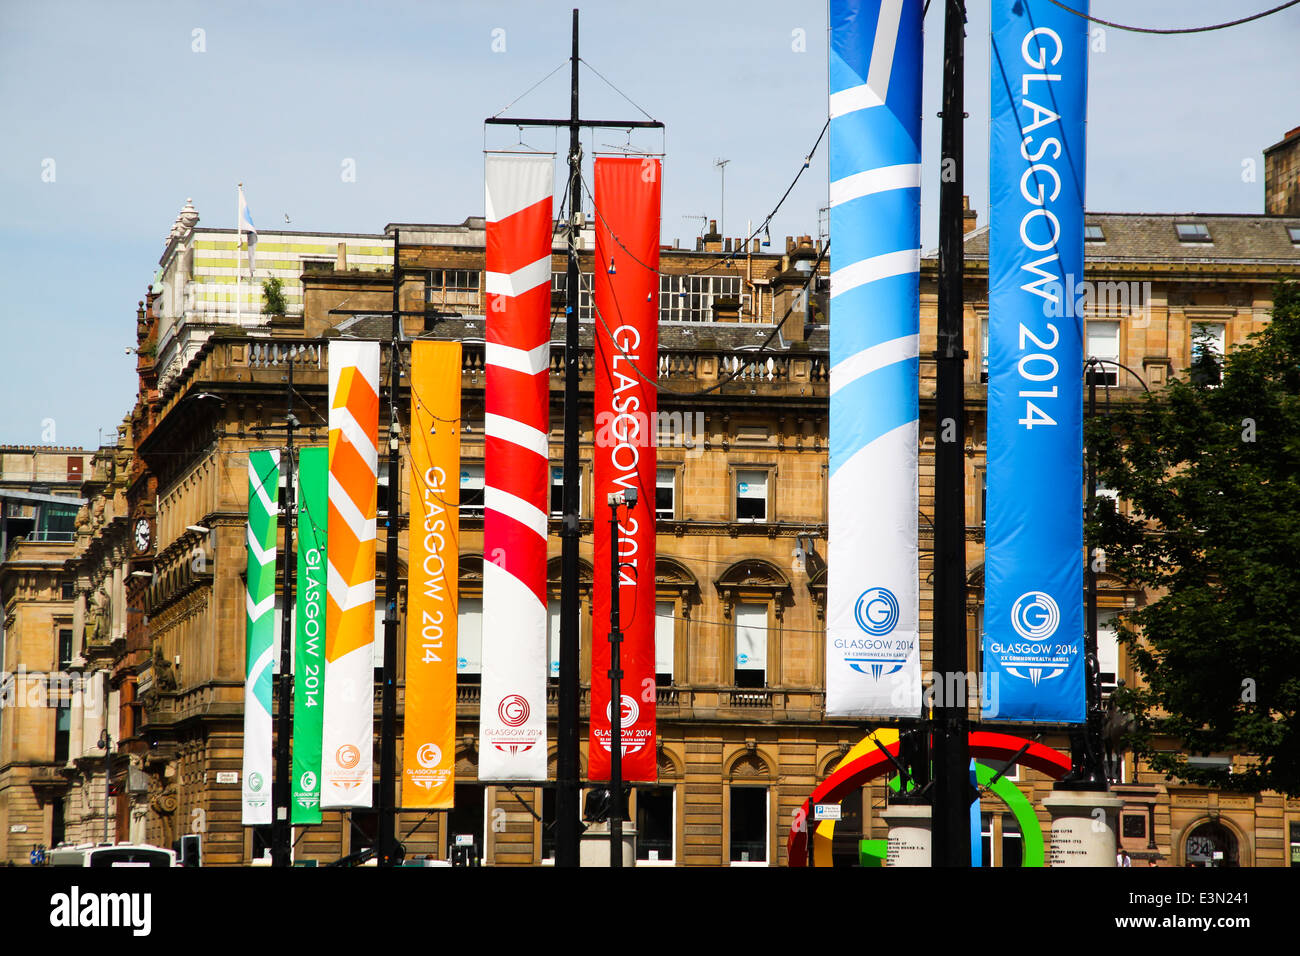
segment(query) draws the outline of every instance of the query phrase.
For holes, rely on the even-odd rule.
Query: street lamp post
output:
[[[107,728],[108,708],[106,702],[105,711],[105,725],[101,732],[98,743],[100,748],[105,751],[105,797],[104,820],[104,842],[111,845],[110,826],[111,776],[111,736]],[[105,697],[107,702],[107,693],[105,689]],[[107,679],[104,686],[107,688]]]
[[[630,511],[637,502],[637,489],[631,487],[625,491],[608,494],[610,521],[611,612],[609,635],[610,651],[610,667],[608,674],[611,683],[610,696],[611,807],[609,820],[610,834],[610,867],[622,868],[622,822],[624,813],[621,758],[622,754],[621,653],[622,634],[620,617],[619,580],[621,565],[619,559],[618,515],[620,507],[625,505]]]

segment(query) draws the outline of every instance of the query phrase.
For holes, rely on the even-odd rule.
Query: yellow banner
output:
[[[401,805],[405,808],[444,809],[453,807],[455,751],[458,582],[458,537],[461,346],[459,342],[413,341],[411,354],[410,509],[404,741]]]

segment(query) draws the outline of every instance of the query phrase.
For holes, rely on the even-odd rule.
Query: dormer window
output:
[[[1084,228],[1084,238],[1086,242],[1105,242],[1105,237],[1101,225],[1091,224],[1086,224]]]
[[[1300,226],[1288,226],[1287,229],[1289,237],[1292,243],[1296,245],[1300,245]]]
[[[1210,243],[1211,239],[1207,226],[1203,223],[1178,223],[1174,225],[1180,242],[1197,242]]]

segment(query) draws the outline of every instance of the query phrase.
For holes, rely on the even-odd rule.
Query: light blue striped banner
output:
[[[830,716],[918,716],[921,704],[920,684],[917,527],[918,503],[920,158],[922,35],[922,0],[830,0],[830,99],[831,372],[826,713]]]

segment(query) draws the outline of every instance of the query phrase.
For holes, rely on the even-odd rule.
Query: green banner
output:
[[[298,520],[296,589],[295,682],[293,729],[292,824],[319,824],[322,820],[320,802],[321,751],[325,664],[327,495],[328,489],[328,447],[301,448],[298,465]]]
[[[246,659],[241,819],[244,825],[271,824],[272,738],[272,672],[276,640],[276,619],[275,615],[279,455],[278,449],[249,451],[248,470],[249,476],[246,590]]]

